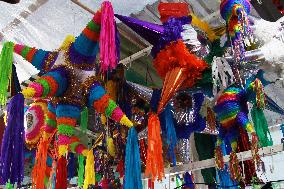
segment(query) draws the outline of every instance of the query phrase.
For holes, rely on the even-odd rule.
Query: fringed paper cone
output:
[[[45,97],[43,98],[50,97],[54,97],[61,96],[66,90],[69,84],[68,81],[70,79],[69,76],[70,76],[68,70],[67,70],[63,67],[59,67],[45,74],[35,81],[29,84],[28,88],[23,89],[22,94],[23,94],[25,98],[36,98]]]
[[[131,122],[117,105],[110,97],[100,83],[96,81],[94,81],[92,85],[89,88],[89,93],[88,102],[89,106],[93,106],[96,110],[96,111],[100,113],[104,113],[106,116],[119,123],[128,127],[132,127],[133,123]]]
[[[46,71],[52,67],[57,57],[58,53],[59,52],[54,51],[54,52],[44,50],[31,47],[24,45],[19,44],[15,44],[14,48],[14,52],[21,56],[39,70],[42,71]]]
[[[158,114],[162,112],[163,109],[176,92],[179,90],[186,78],[185,71],[185,69],[184,68],[176,67],[168,72],[166,75],[163,86],[160,102],[158,108]]]

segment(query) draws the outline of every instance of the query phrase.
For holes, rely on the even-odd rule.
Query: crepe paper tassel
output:
[[[109,189],[109,180],[107,178],[103,178],[100,183],[102,189]]]
[[[217,95],[217,89],[219,85],[219,90],[225,89],[226,88],[231,84],[234,82],[234,75],[232,70],[229,64],[226,60],[225,58],[219,57],[215,57],[213,58],[212,67],[212,71],[213,89],[213,94],[216,95]]]
[[[258,138],[255,132],[254,131],[251,135],[252,139],[251,140],[251,148],[252,158],[258,167],[259,166],[261,159],[260,161],[260,157],[258,153],[259,149],[258,145],[259,143]]]
[[[215,157],[215,163],[217,168],[223,170],[224,168],[225,163],[224,162],[222,150],[220,146],[217,146],[214,151]]]
[[[85,133],[87,129],[88,123],[88,108],[86,107],[85,106],[81,112],[81,113],[80,128],[83,133]]]
[[[244,129],[245,128],[239,128],[239,131],[240,135],[238,139],[238,150],[237,152],[249,151],[250,149],[250,144],[248,135]],[[245,180],[244,180],[246,184],[249,184],[254,176],[256,175],[256,171],[254,162],[252,160],[248,160],[243,162],[244,164],[244,170],[242,170],[245,174]]]
[[[100,42],[100,60],[101,72],[105,73],[106,72],[110,69],[111,70],[115,68],[116,68],[118,61],[117,57],[116,40],[115,24],[114,15],[113,9],[111,3],[107,1],[104,1],[102,5],[101,23]]]
[[[83,155],[79,155],[78,158],[78,165],[79,163],[78,170],[78,186],[81,187],[83,186],[84,180],[84,165],[85,157]]]
[[[161,97],[158,108],[158,114],[162,112],[163,109],[171,98],[172,98],[174,94],[178,91],[185,80],[186,79],[185,70],[185,69],[178,67],[176,67],[167,73],[163,84],[163,88],[162,90]]]
[[[153,45],[155,45],[159,43],[159,40],[164,30],[163,26],[159,25],[149,22],[144,21],[134,18],[115,14],[116,19],[117,18],[129,27],[139,35]]]
[[[145,167],[146,165],[146,161],[147,153],[146,149],[147,147],[146,140],[147,139],[143,138],[139,140],[140,152],[140,156],[141,162],[142,162]]]
[[[15,44],[14,51],[16,53],[21,56],[27,61],[32,64],[35,68],[43,72],[44,72],[51,68],[55,62],[56,59],[58,55],[58,52],[54,51],[54,52],[42,50],[43,49],[38,49],[24,45],[19,44]]]
[[[218,170],[218,181],[220,188],[224,188],[230,186],[231,186],[233,187],[229,187],[233,189],[238,189],[238,182],[232,180],[230,176],[230,173],[228,169],[228,165],[226,163],[225,166],[223,170]],[[235,187],[233,186],[236,185]]]
[[[113,157],[115,157],[116,153],[116,152],[113,139],[111,137],[107,137],[107,145],[108,153]]]
[[[125,166],[124,189],[142,189],[141,167],[140,156],[139,146],[138,142],[138,138],[136,130],[133,126],[132,128],[129,129],[127,138],[126,149],[125,162]]]
[[[183,184],[182,185],[182,181],[180,177],[178,176],[180,175],[177,175],[175,181],[176,179],[176,187],[181,188]]]
[[[1,147],[0,168],[0,173],[1,183],[6,183],[9,179],[11,184],[17,183],[19,184],[23,181],[24,175],[24,119],[24,99],[22,94],[18,94],[13,97],[10,101],[7,106],[7,125],[5,129]]]
[[[49,182],[49,187],[47,188],[54,189],[55,189],[56,179],[56,175],[57,161],[56,159],[53,159],[52,164],[52,168],[50,173]]]
[[[32,188],[35,189],[44,189],[44,180],[45,172],[42,170],[46,170],[47,164],[46,165],[47,160],[47,156],[49,145],[55,133],[55,131],[54,130],[49,139],[47,139],[41,138],[37,148],[35,160],[35,164],[32,173]]]
[[[164,177],[164,167],[162,146],[162,142],[160,132],[160,122],[157,114],[152,113],[149,115],[148,122],[148,140],[147,159],[146,166],[145,175],[151,176],[151,177],[154,181],[157,177],[158,180],[162,180]]]
[[[148,188],[154,189],[154,181],[152,179],[148,179]]]
[[[209,126],[209,130],[212,132],[215,132],[216,130],[216,119],[215,114],[211,108],[209,107],[207,107],[207,122]]]
[[[44,187],[47,188],[49,187],[50,183],[50,177],[52,176],[53,166],[52,168],[53,164],[53,159],[51,158],[54,158],[48,155],[46,163],[47,166],[46,167],[44,181]]]
[[[56,180],[55,189],[67,189],[67,161],[65,157],[61,156],[58,160],[56,170]]]
[[[187,171],[184,175],[184,184],[185,182],[184,187],[187,187],[191,189],[195,189],[194,178],[193,180],[193,175],[188,172]]]
[[[5,189],[14,189],[14,186],[8,181],[6,184]]]
[[[1,72],[0,81],[0,105],[6,105],[7,99],[7,93],[8,87],[11,81],[12,67],[13,61],[13,57],[14,43],[10,42],[5,42],[2,48],[2,50],[0,56],[0,74]]]
[[[231,176],[232,179],[236,181],[240,181],[242,177],[241,176],[241,167],[240,169],[238,158],[235,152],[232,152],[230,153],[229,168]]]
[[[88,153],[86,161],[85,170],[85,178],[83,187],[84,189],[88,189],[89,185],[95,185],[95,175],[94,158],[93,149],[91,149]]]
[[[263,147],[272,146],[273,144],[272,138],[268,128],[267,120],[266,119],[262,109],[259,108],[254,105],[251,111],[251,115],[254,125],[255,131],[258,137],[260,147]]]
[[[80,118],[81,108],[82,107],[76,106],[77,105],[59,103],[56,108],[57,127],[58,141],[58,145],[59,157],[63,156],[67,153],[69,145],[71,144],[71,137],[74,136],[75,128],[77,124],[77,120]]]
[[[165,118],[166,124],[167,142],[168,146],[169,144],[168,155],[172,162],[175,167],[176,164],[176,158],[175,154],[174,149],[177,143],[177,138],[175,129],[174,124],[173,116],[172,111],[172,107],[169,105],[167,105],[165,109]]]
[[[116,169],[116,172],[118,172],[121,179],[124,175],[124,162],[121,158],[121,161],[120,159]]]
[[[6,125],[5,118],[7,116],[3,115],[0,115],[0,146],[2,146],[2,142],[3,138]]]
[[[73,153],[69,153],[68,156],[68,169],[67,167],[68,173],[68,177],[69,181],[71,179],[75,176],[75,158]]]
[[[261,82],[257,77],[255,80],[248,84],[247,88],[246,86],[246,91],[248,99],[251,103],[256,104],[258,108],[264,109],[265,107],[265,96],[263,86]]]

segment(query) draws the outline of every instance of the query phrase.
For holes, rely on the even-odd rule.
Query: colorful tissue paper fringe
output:
[[[84,29],[82,33],[76,38],[75,42],[70,45],[68,56],[69,59],[72,64],[80,65],[85,67],[86,68],[91,65],[95,63],[96,57],[97,52],[98,54],[99,48],[99,43],[101,27],[101,12],[100,10],[95,13],[95,14],[93,18],[87,25]],[[83,65],[86,64],[86,66]]]
[[[84,165],[85,157],[83,155],[79,155],[78,158],[78,186],[81,187],[83,186],[84,182]]]
[[[95,173],[94,162],[94,158],[93,149],[92,149],[88,152],[87,156],[85,168],[85,178],[83,187],[84,189],[88,189],[89,185],[95,185],[96,180],[95,179]]]
[[[25,122],[25,139],[27,144],[31,147],[35,146],[38,142],[42,133],[43,128],[45,123],[45,117],[47,113],[47,102],[45,101],[37,101],[32,104],[31,105],[29,109],[25,112],[26,121]]]
[[[127,138],[126,150],[125,161],[125,166],[124,189],[142,189],[141,171],[141,167],[140,156],[138,140],[137,133],[134,127],[133,127],[129,129],[129,130]]]
[[[114,69],[117,65],[118,61],[117,52],[120,49],[116,49],[116,32],[113,8],[110,2],[106,1],[107,2],[103,2],[102,7],[101,23],[100,44],[100,57],[101,71],[104,72]]]
[[[49,139],[52,134],[55,130],[57,126],[56,117],[56,112],[55,105],[54,105],[50,102],[48,102],[48,107],[47,114],[45,118],[45,124],[43,128],[43,137],[45,140]]]
[[[0,180],[1,184],[6,184],[9,180],[12,185],[16,183],[20,185],[23,180],[24,176],[24,120],[24,99],[22,94],[18,94],[12,98],[8,104],[7,109],[8,115],[7,126],[4,133],[1,149],[0,166]]]
[[[69,72],[64,67],[60,67],[54,69],[47,73],[42,76],[35,81],[29,84],[29,86],[22,91],[23,94],[25,98],[37,98],[44,97],[42,98],[51,97],[57,97],[63,95],[69,85],[68,80],[69,82]]]
[[[10,42],[5,42],[7,43],[4,43],[0,56],[0,74],[1,72],[0,81],[0,105],[6,105],[7,99],[7,95],[8,87],[11,82],[12,68],[13,61],[13,57],[14,43]]]
[[[190,87],[194,86],[197,80],[202,78],[202,72],[207,68],[207,64],[202,60],[198,59],[195,55],[191,54],[187,49],[185,44],[180,40],[176,41],[178,42],[173,42],[171,43],[159,52],[154,60],[153,64],[161,78],[165,78],[166,74],[172,69],[176,67],[178,67],[185,68],[185,72],[186,78],[185,86]]]
[[[145,175],[151,176],[152,179],[156,179],[161,180],[164,178],[164,166],[163,157],[162,142],[160,132],[160,122],[158,117],[157,114],[150,114],[150,115],[148,119],[148,140],[147,159],[146,166]]]
[[[108,117],[109,117],[115,121],[121,123],[119,124],[125,125],[132,128],[133,124],[126,116],[122,111],[116,104],[109,96],[106,92],[105,89],[101,86],[99,82],[94,82],[89,89],[90,90],[89,95],[89,103],[88,101],[89,106],[93,106],[99,113],[103,113]]]
[[[57,52],[53,52],[47,51],[41,49],[37,49],[33,47],[30,47],[25,45],[15,44],[14,51],[16,53],[23,57],[23,58],[29,62],[39,70],[43,70],[46,71],[52,67],[55,62],[56,58],[57,58],[58,54]]]
[[[177,143],[177,138],[175,129],[174,124],[172,109],[170,105],[167,105],[166,109],[165,107],[165,113],[164,111],[165,117],[166,126],[167,144],[169,145],[168,154],[167,154],[168,156],[171,160],[174,166],[176,165],[176,159],[175,152],[174,150]]]
[[[67,161],[65,157],[61,156],[61,158],[60,156],[57,162],[56,173],[56,178],[55,189],[67,189]]]
[[[71,138],[74,134],[78,119],[80,118],[81,111],[81,107],[75,105],[69,104],[58,104],[56,108],[57,130],[58,129],[57,134],[58,132],[58,143],[59,157],[60,157],[66,154],[68,147],[71,143]]]
[[[44,189],[45,185],[44,180],[45,182],[45,171],[42,171],[47,169],[47,164],[46,164],[48,157],[48,152],[49,144],[51,143],[51,139],[52,139],[55,132],[53,132],[51,137],[47,140],[43,138],[42,137],[38,145],[35,160],[35,164],[33,168],[32,175],[32,188],[35,189]]]

